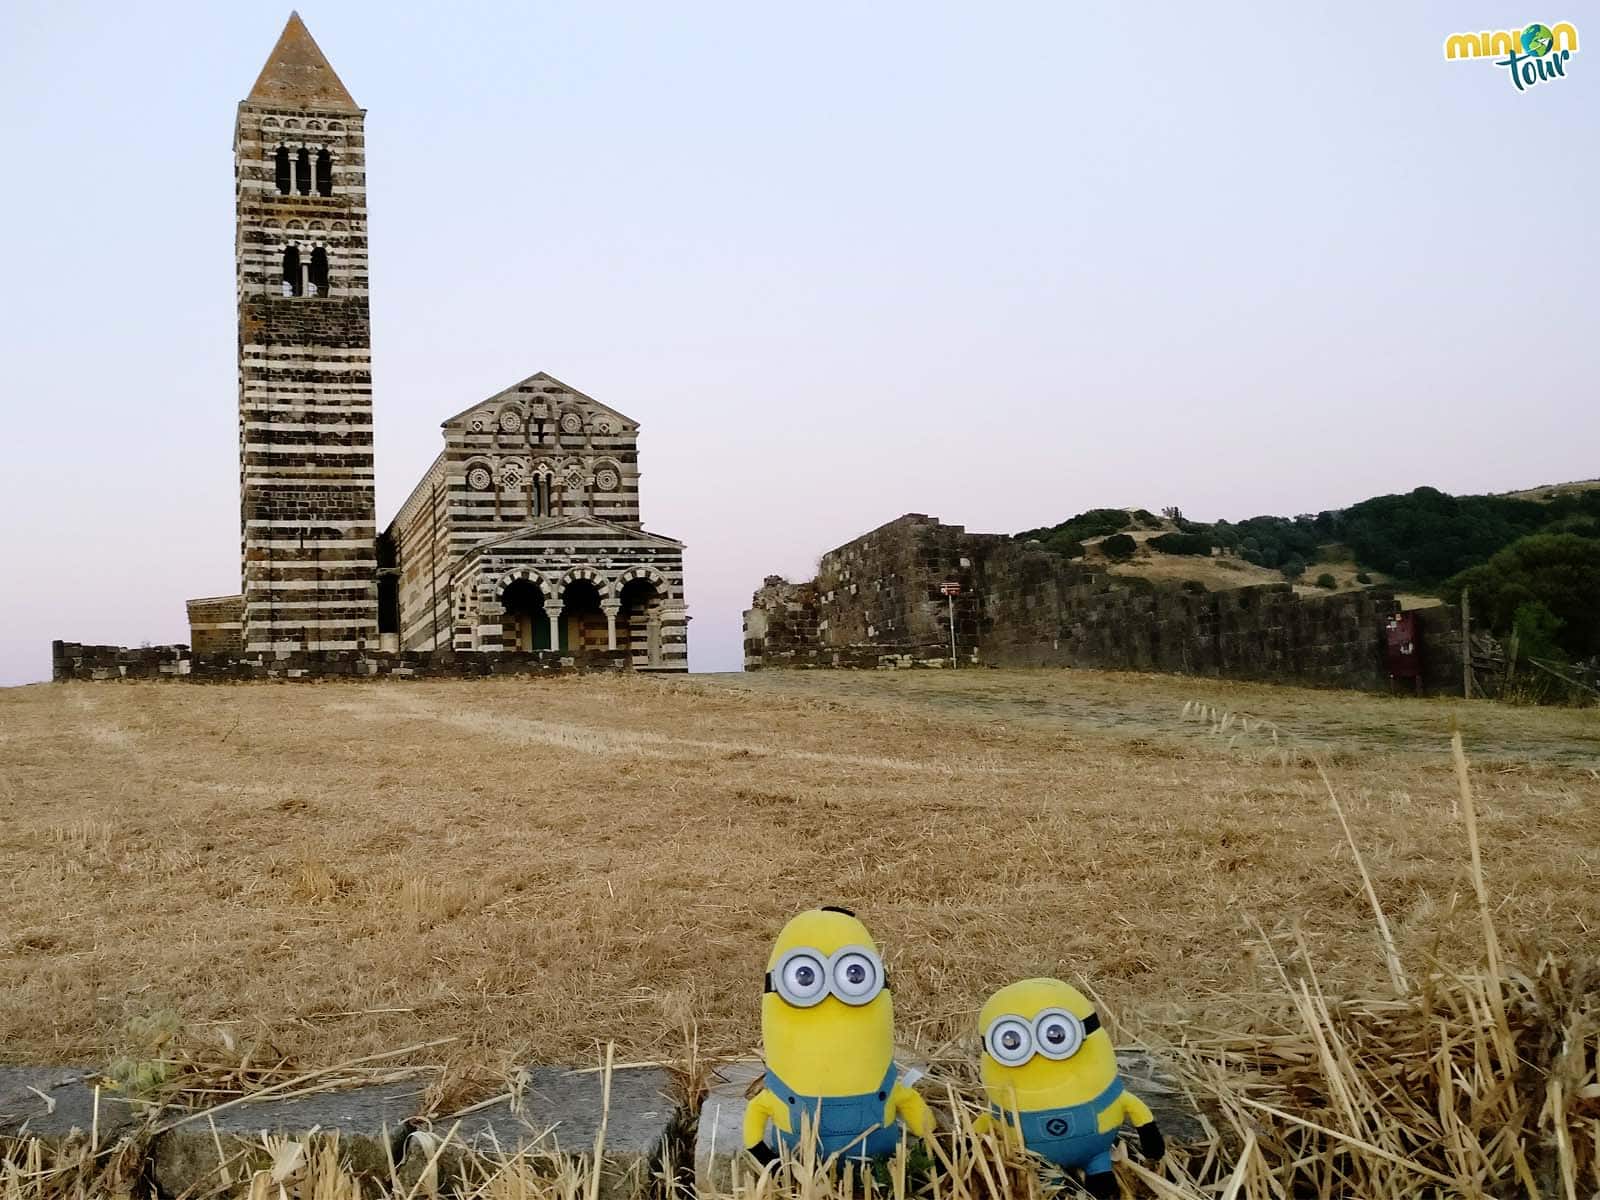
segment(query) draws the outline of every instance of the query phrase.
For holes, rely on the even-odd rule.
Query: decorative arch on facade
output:
[[[557,593],[563,593],[572,583],[582,581],[593,583],[601,596],[606,599],[615,595],[612,579],[590,567],[580,566],[568,570],[561,576],[557,585]]]
[[[616,577],[615,584],[618,593],[628,583],[638,580],[644,580],[653,584],[658,590],[662,599],[666,598],[670,590],[670,585],[666,576],[654,567],[643,565],[639,565],[628,569]]]
[[[594,462],[592,472],[595,489],[598,493],[613,494],[621,491],[626,477],[621,465],[618,461],[610,457],[603,457]]]
[[[513,456],[499,460],[495,472],[497,481],[503,488],[514,491],[523,487],[529,476],[527,461],[521,457]]]
[[[463,467],[463,479],[468,489],[474,491],[488,491],[494,486],[497,476],[493,460],[486,456],[477,455],[468,459]]]
[[[510,569],[499,575],[491,578],[489,585],[495,595],[500,596],[515,582],[525,580],[535,585],[549,598],[550,590],[546,576],[535,568],[523,566]]]

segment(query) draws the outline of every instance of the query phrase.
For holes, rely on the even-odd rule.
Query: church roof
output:
[[[292,11],[282,32],[245,102],[278,107],[361,111],[320,49],[297,12]]]
[[[519,542],[559,542],[562,534],[601,534],[620,543],[641,544],[660,548],[682,550],[684,543],[673,538],[588,515],[574,515],[531,523],[481,540],[462,553],[452,571],[452,577],[457,579],[483,556],[505,546]]]
[[[529,398],[519,390],[526,388],[552,387],[569,394],[575,399],[611,415],[633,428],[639,426],[631,417],[583,393],[542,370],[447,418],[441,423],[441,427],[448,427],[467,418],[477,411],[508,399],[524,400]]]

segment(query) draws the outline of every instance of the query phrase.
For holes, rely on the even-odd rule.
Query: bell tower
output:
[[[243,649],[249,653],[378,648],[371,367],[363,110],[356,105],[296,12],[292,14],[236,118],[235,150]]]

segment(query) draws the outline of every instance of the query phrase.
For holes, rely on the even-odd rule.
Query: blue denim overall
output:
[[[1098,1116],[1122,1095],[1124,1088],[1119,1077],[1094,1099],[1077,1105],[1015,1114],[1020,1120],[1020,1132],[1026,1149],[1062,1167],[1077,1167],[1092,1175],[1112,1171],[1111,1150],[1117,1138],[1118,1127],[1102,1133],[1098,1127]],[[994,1115],[1009,1122],[1014,1115],[996,1107]]]
[[[816,1129],[818,1153],[825,1159],[847,1149],[849,1159],[882,1157],[894,1153],[902,1135],[897,1127],[883,1128],[883,1118],[887,1100],[898,1078],[898,1067],[892,1061],[877,1091],[857,1095],[821,1097],[799,1095],[770,1070],[766,1074],[764,1084],[788,1109],[791,1131],[786,1132],[773,1125],[769,1136],[776,1139],[777,1146],[792,1151],[800,1147],[804,1120]]]

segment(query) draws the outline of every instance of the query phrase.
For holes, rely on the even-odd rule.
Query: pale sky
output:
[[[367,117],[378,510],[383,525],[440,448],[441,419],[540,369],[639,420],[645,527],[684,540],[694,669],[738,669],[741,611],[766,573],[808,577],[820,553],[909,510],[1007,533],[1103,505],[1178,506],[1200,519],[1314,511],[1425,483],[1453,491],[1496,491],[1600,474],[1595,147],[1600,137],[1599,21],[1507,3],[1359,4],[808,3],[307,3],[300,12]],[[288,4],[122,5],[10,0],[0,17],[1,209],[8,238],[0,340],[0,684],[48,678],[50,639],[133,644],[187,641],[183,600],[239,589],[231,134],[235,114],[287,18]],[[1515,27],[1574,20],[1583,44],[1564,77],[1518,94],[1503,67],[1442,59],[1447,33]]]

